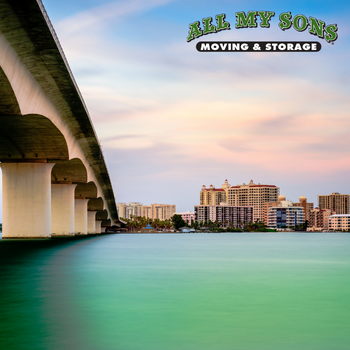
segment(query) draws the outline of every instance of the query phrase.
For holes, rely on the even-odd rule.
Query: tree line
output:
[[[211,221],[211,220],[203,222],[193,221],[190,223],[184,220],[181,215],[175,214],[169,219],[161,220],[131,215],[130,219],[122,218],[121,219],[126,222],[126,227],[129,232],[136,232],[145,229],[147,225],[151,225],[153,229],[157,231],[170,230],[172,229],[177,231],[182,227],[189,227],[198,230],[204,230],[214,232],[259,232],[276,231],[268,229],[264,223],[260,221],[252,222],[238,222],[238,227],[234,227],[232,223],[225,221],[226,222]]]

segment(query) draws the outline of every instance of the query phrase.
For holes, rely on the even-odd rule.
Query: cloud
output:
[[[252,177],[257,182],[284,184],[285,188],[308,183],[306,190],[319,183],[342,177],[337,173],[350,171],[349,147],[346,142],[350,129],[349,70],[348,66],[349,50],[342,40],[343,34],[333,46],[322,42],[323,48],[319,53],[198,53],[195,48],[196,42],[186,43],[187,25],[169,13],[168,1],[124,1],[109,3],[62,20],[56,28],[89,110],[102,144],[118,200],[153,201],[198,203],[199,186],[216,181],[218,186],[226,177],[235,184],[249,181]],[[208,40],[315,40],[309,33],[298,33],[294,30],[283,32],[276,26],[267,30],[261,28],[226,31],[208,36]],[[137,17],[137,23],[142,30],[129,31],[127,19],[134,13]],[[165,33],[159,33],[157,26],[162,15],[171,23]],[[192,194],[190,198],[168,187],[170,182]],[[155,18],[151,10],[162,5]],[[157,200],[152,193],[152,187],[157,189]]]
[[[111,21],[111,20],[116,21],[123,19],[132,14],[136,14],[141,13],[153,8],[167,4],[174,0],[150,0],[146,1],[138,0],[129,0],[125,1],[115,1],[88,9],[72,16],[64,19],[59,22],[57,26],[58,30],[63,34],[71,34],[88,29],[89,32],[93,28],[96,30],[102,27]]]

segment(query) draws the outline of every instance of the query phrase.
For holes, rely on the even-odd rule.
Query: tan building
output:
[[[300,207],[304,208],[305,220],[309,221],[310,219],[310,211],[312,211],[314,207],[314,205],[313,203],[309,203],[308,204],[307,199],[305,196],[301,196],[299,199],[299,202],[295,203],[293,203],[293,206]]]
[[[204,184],[200,192],[200,205],[220,205],[220,203],[227,203],[227,195],[228,189],[231,187],[229,183],[228,185],[228,180],[226,179],[224,185],[223,183],[222,188],[220,188],[216,189],[213,185],[210,185],[208,189]]]
[[[280,205],[281,201],[286,201],[286,197],[282,195],[281,194],[278,198],[278,201],[267,202],[264,204],[263,211],[263,219],[262,221],[266,224],[264,225],[268,225],[268,216],[269,208],[276,207],[277,207]]]
[[[254,210],[253,216],[255,220],[265,221],[266,215],[266,208],[265,204],[268,202],[278,202],[278,198],[280,190],[276,185],[270,185],[254,184],[253,179],[247,184],[239,185],[230,187],[227,192],[228,194],[228,199],[227,204],[233,206],[253,206]]]
[[[148,218],[164,220],[169,219],[173,216],[176,211],[176,205],[160,204],[152,204],[149,206],[143,206],[143,211],[142,216]]]
[[[309,214],[309,221],[307,231],[315,231],[328,230],[329,228],[329,218],[330,216],[335,214],[335,212],[330,210],[331,209],[320,209],[316,207],[316,208],[310,211]]]
[[[340,231],[350,231],[350,215],[348,214],[339,214],[335,215],[331,215],[329,218],[329,230]]]
[[[120,218],[125,218],[130,219],[131,217],[131,215],[136,216],[142,216],[142,204],[138,202],[131,202],[129,203],[117,203],[117,207],[118,215]]]
[[[318,205],[319,209],[331,209],[331,210],[336,212],[336,214],[348,214],[350,213],[349,208],[349,195],[347,194],[341,194],[337,192],[335,192],[330,195],[318,195]]]

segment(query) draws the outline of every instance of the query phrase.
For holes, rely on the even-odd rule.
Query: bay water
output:
[[[280,233],[222,233],[218,234],[115,234],[81,238],[53,239],[46,241],[0,241],[0,349],[71,350],[270,350],[350,350],[350,234]]]

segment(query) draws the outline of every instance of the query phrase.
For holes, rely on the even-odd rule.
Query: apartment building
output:
[[[169,219],[173,216],[176,211],[176,205],[160,204],[152,204],[148,206],[143,206],[142,211],[142,216],[148,218],[164,220]]]
[[[293,203],[293,206],[300,207],[302,207],[304,211],[305,216],[305,220],[309,221],[310,219],[310,213],[313,209],[314,208],[314,204],[313,203],[309,203],[308,204],[307,199],[305,196],[301,196],[300,198],[299,196],[299,202]]]
[[[188,211],[186,212],[180,213],[176,213],[173,215],[177,214],[175,215],[181,215],[181,216],[184,221],[189,223],[190,226],[195,220],[195,213],[193,212]]]
[[[227,191],[227,201],[228,205],[233,206],[253,206],[253,220],[256,221],[257,220],[264,221],[266,207],[264,206],[268,202],[278,202],[278,198],[280,190],[277,186],[273,185],[255,184],[252,179],[248,184],[244,184],[230,187]]]
[[[273,228],[283,228],[294,227],[305,222],[305,218],[304,211],[302,207],[295,207],[291,201],[281,201],[278,206],[269,208],[268,217],[268,227]]]
[[[316,207],[316,208],[310,211],[309,215],[308,226],[307,230],[310,231],[315,231],[328,230],[329,228],[329,217],[336,214],[335,211],[331,211],[330,209],[320,209]]]
[[[228,189],[232,186],[229,184],[227,178],[221,188],[216,188],[212,185],[211,185],[207,188],[204,184],[200,192],[200,205],[220,205],[220,203],[227,203],[227,193]]]
[[[329,216],[329,230],[340,231],[350,231],[350,214],[337,214]]]
[[[350,213],[349,208],[349,194],[341,194],[337,192],[334,192],[330,195],[318,195],[318,208],[321,209],[329,209],[336,212],[336,214],[348,214]]]
[[[116,203],[117,205],[118,216],[121,218],[131,219],[131,215],[136,216],[142,216],[142,207],[143,205],[139,202],[131,202],[127,203]]]
[[[230,206],[223,203],[220,205],[202,205],[194,206],[195,218],[196,221],[204,223],[209,221],[223,223],[225,227],[231,226],[236,228],[240,226],[241,224],[246,223],[253,221],[253,206],[239,206],[241,207],[234,206]]]

